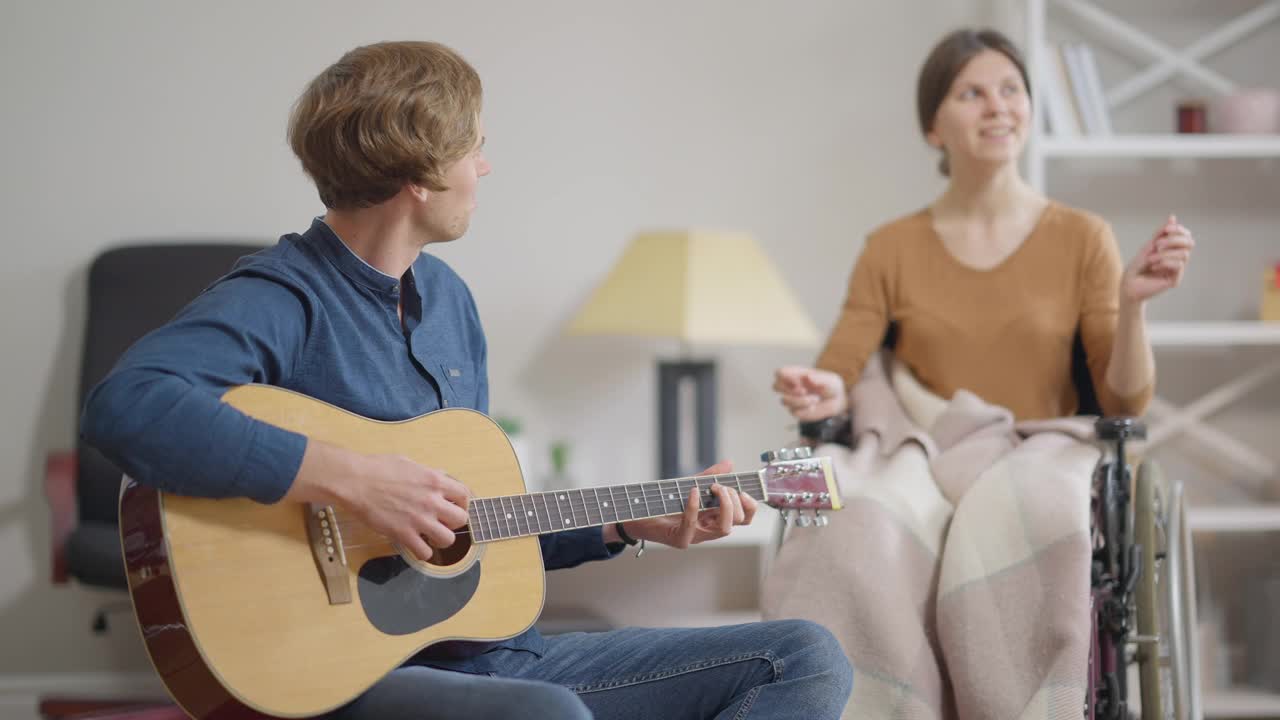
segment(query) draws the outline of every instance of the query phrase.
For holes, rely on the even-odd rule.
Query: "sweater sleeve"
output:
[[[1091,378],[1103,413],[1109,416],[1138,416],[1145,412],[1154,392],[1154,381],[1132,395],[1120,395],[1111,388],[1106,378],[1116,334],[1119,310],[1119,290],[1123,272],[1123,262],[1116,239],[1109,224],[1101,221],[1089,240],[1084,256],[1081,271],[1082,300],[1079,327]]]
[[[843,377],[848,388],[858,381],[868,359],[880,346],[890,321],[890,296],[891,260],[885,239],[873,235],[868,238],[852,272],[845,302],[837,321],[816,363],[817,367],[837,373]]]

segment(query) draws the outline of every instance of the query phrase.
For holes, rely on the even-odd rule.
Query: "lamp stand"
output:
[[[659,462],[661,477],[665,479],[690,475],[716,463],[716,386],[714,361],[663,361],[658,363],[659,446]],[[696,468],[688,468],[681,452],[681,439],[696,446]],[[689,394],[685,395],[686,402],[682,403],[682,386],[692,386],[692,413],[688,405]],[[693,420],[693,428],[689,427],[689,420]]]

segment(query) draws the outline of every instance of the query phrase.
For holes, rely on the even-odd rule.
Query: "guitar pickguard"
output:
[[[409,565],[398,555],[375,558],[363,564],[358,573],[357,589],[362,607],[370,623],[379,630],[390,635],[404,635],[417,632],[450,618],[462,609],[474,595],[480,581],[480,562],[476,562],[466,571],[451,577],[438,577],[421,573]]]

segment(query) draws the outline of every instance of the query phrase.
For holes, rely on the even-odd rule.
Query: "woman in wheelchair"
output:
[[[1025,183],[1016,165],[1033,123],[1031,85],[1019,50],[999,32],[961,30],[940,40],[919,74],[916,111],[925,140],[942,153],[940,169],[950,184],[929,206],[872,231],[852,273],[845,305],[815,367],[779,368],[773,387],[808,435],[852,446],[822,448],[837,460],[847,508],[821,533],[793,532],[781,549],[788,561],[775,563],[764,590],[766,616],[815,618],[836,632],[859,673],[845,718],[1080,718],[1085,703],[1090,637],[1090,480],[1100,461],[1090,422],[1077,419],[1083,397],[1073,380],[1072,345],[1083,350],[1084,366],[1076,368],[1090,383],[1103,416],[1140,416],[1153,393],[1154,365],[1144,321],[1145,303],[1179,284],[1194,245],[1191,233],[1170,215],[1126,266],[1109,225],[1096,215],[1050,200]],[[891,327],[892,352],[879,352]]]

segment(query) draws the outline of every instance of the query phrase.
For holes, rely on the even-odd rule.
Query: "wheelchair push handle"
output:
[[[1144,440],[1147,436],[1147,429],[1146,424],[1136,417],[1101,417],[1095,423],[1095,432],[1100,440],[1109,441]]]

